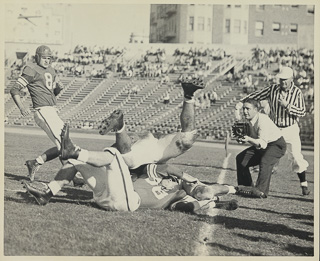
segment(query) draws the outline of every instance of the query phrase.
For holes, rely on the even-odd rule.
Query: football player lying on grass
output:
[[[197,132],[195,128],[194,92],[205,87],[205,85],[202,81],[190,78],[182,81],[182,86],[184,93],[184,100],[182,110],[180,117],[182,130],[179,132],[155,137],[151,132],[131,137],[126,133],[122,112],[116,111],[108,118],[101,123],[99,134],[104,134],[111,130],[116,131],[116,148],[108,148],[103,152],[89,152],[85,150],[77,150],[73,148],[65,131],[63,135],[67,148],[70,146],[74,152],[63,155],[63,158],[74,158],[78,160],[69,160],[69,164],[63,168],[57,175],[56,180],[67,180],[71,178],[65,173],[70,172],[69,176],[73,176],[75,169],[86,172],[90,175],[94,169],[95,175],[86,179],[89,186],[95,191],[94,195],[95,199],[99,204],[107,209],[118,210],[134,210],[138,208],[140,204],[140,196],[134,191],[128,167],[133,172],[138,172],[145,167],[143,165],[154,163],[163,163],[170,159],[178,156],[190,149],[192,145],[197,137]],[[175,177],[186,182],[193,183],[198,183],[197,179],[193,178],[190,180],[188,175],[176,174],[180,171],[175,171]],[[52,193],[56,194],[62,187],[54,182],[49,184]],[[169,179],[157,179],[158,184],[152,182],[152,185],[166,187],[161,185],[170,182]],[[216,195],[211,195],[207,200],[211,200],[211,206],[216,203],[211,199]],[[142,181],[139,179],[133,183],[138,187]],[[173,172],[173,167],[171,166],[169,171]],[[114,200],[120,198],[119,203]],[[233,200],[230,204],[237,204]],[[123,206],[123,200],[127,202]],[[65,153],[63,149],[61,154]],[[46,202],[46,196],[43,196]],[[182,203],[175,206],[181,206]],[[146,173],[142,172],[141,175]]]
[[[58,172],[54,180],[49,183],[46,189],[41,189],[36,187],[37,182],[31,183],[25,182],[25,186],[28,192],[37,200],[38,204],[43,205],[47,204],[51,198],[59,192],[63,186],[68,184],[73,178],[75,174],[79,171],[87,184],[93,192],[93,197],[96,203],[103,209],[113,211],[134,211],[140,208],[165,209],[177,210],[202,215],[207,215],[212,216],[214,208],[230,210],[234,210],[238,207],[237,200],[225,201],[219,201],[218,195],[226,194],[235,192],[235,187],[217,184],[209,186],[202,183],[197,179],[186,173],[184,173],[175,167],[162,164],[158,165],[154,164],[148,164],[135,170],[131,177],[129,169],[118,150],[112,147],[107,148],[103,151],[88,151],[75,146],[69,137],[69,126],[66,124],[62,132],[61,139],[61,158],[69,161]]]

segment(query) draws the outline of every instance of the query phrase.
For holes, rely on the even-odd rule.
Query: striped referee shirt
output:
[[[305,116],[306,111],[304,99],[301,90],[292,83],[292,84],[288,91],[285,92],[281,91],[280,86],[277,84],[272,85],[259,91],[254,92],[241,99],[242,103],[246,98],[251,98],[259,101],[264,100],[269,100],[270,108],[270,116],[274,123],[279,127],[288,127],[298,122],[300,120],[297,118]],[[284,96],[285,100],[289,103],[287,107],[282,107],[279,103],[281,92]]]

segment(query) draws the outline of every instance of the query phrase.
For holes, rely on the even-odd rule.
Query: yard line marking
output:
[[[209,251],[207,246],[206,245],[206,241],[210,242],[213,234],[216,229],[216,225],[211,225],[207,223],[205,223],[201,228],[199,232],[199,237],[200,245],[199,243],[195,250],[195,255],[198,256],[209,256]],[[225,183],[224,182],[226,171],[226,169],[228,165],[230,156],[232,155],[229,152],[227,156],[224,160],[220,174],[219,174],[217,183],[221,184]],[[219,213],[219,209],[213,209],[215,210],[214,215],[215,216]]]
[[[222,169],[218,177],[218,179],[217,183],[219,184],[223,184],[224,182],[226,171],[228,165],[229,159],[231,155],[231,153],[228,153],[227,157],[224,160],[222,167]]]

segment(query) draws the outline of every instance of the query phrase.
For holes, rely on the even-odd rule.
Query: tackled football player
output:
[[[13,99],[20,111],[22,116],[24,117],[30,114],[30,109],[25,107],[20,97],[20,91],[26,87],[28,90],[32,101],[34,112],[34,119],[37,125],[46,132],[47,135],[56,146],[45,151],[44,153],[33,160],[27,160],[25,163],[28,169],[30,181],[34,180],[36,171],[46,162],[59,157],[61,145],[60,139],[60,135],[63,128],[64,124],[60,117],[58,116],[56,106],[56,96],[60,93],[63,88],[62,84],[59,80],[54,70],[51,66],[52,57],[52,53],[49,47],[41,44],[36,50],[35,55],[35,63],[29,63],[23,68],[22,73],[15,84],[10,91]]]
[[[133,211],[139,208],[168,208],[200,214],[207,214],[214,208],[233,210],[237,208],[237,200],[219,202],[216,196],[235,192],[235,187],[216,184],[209,187],[195,178],[173,166],[163,164],[169,159],[179,155],[190,149],[197,136],[194,123],[194,102],[193,95],[195,91],[205,87],[202,81],[186,81],[182,83],[185,98],[181,115],[182,131],[175,134],[169,134],[156,138],[151,133],[143,136],[132,144],[132,139],[125,133],[122,113],[116,112],[103,122],[108,126],[100,128],[100,133],[104,134],[103,129],[107,131],[113,129],[117,130],[117,142],[121,144],[120,148],[106,148],[103,152],[89,151],[75,147],[69,138],[69,132],[67,124],[62,134],[62,144],[61,157],[69,162],[60,170],[54,180],[49,183],[47,192],[35,188],[30,184],[25,184],[29,193],[35,197],[39,204],[46,204],[52,196],[59,192],[61,187],[69,182],[76,171],[80,171],[89,187],[93,190],[94,198],[97,204],[104,209],[111,210]],[[146,151],[155,152],[151,158]],[[124,143],[119,136],[124,136]],[[131,178],[129,168],[131,168],[132,180]]]

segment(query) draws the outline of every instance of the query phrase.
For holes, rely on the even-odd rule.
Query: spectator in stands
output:
[[[218,98],[218,97],[217,93],[213,90],[212,89],[210,97],[211,105],[214,105],[216,102]]]
[[[166,91],[164,98],[163,103],[167,105],[168,104],[170,103],[170,95],[168,91]]]

